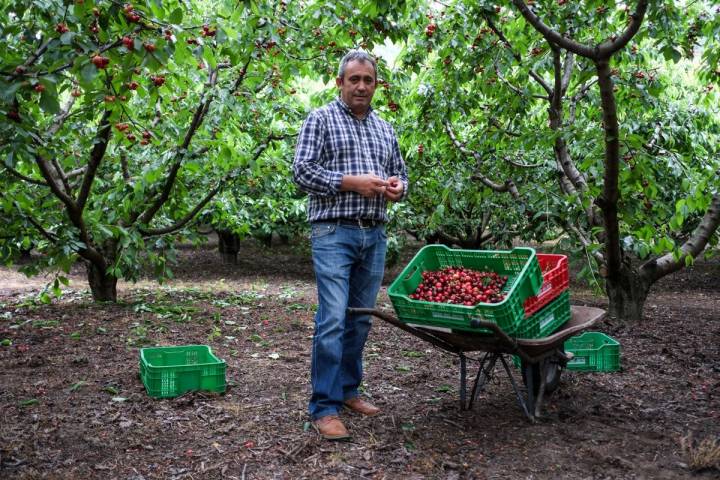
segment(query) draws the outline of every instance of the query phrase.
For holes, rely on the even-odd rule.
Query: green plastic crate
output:
[[[144,348],[140,350],[140,376],[149,396],[156,398],[169,398],[178,396],[189,391],[200,390],[220,393],[225,391],[226,385],[225,379],[226,363],[215,356],[208,345],[188,345],[181,346]]]
[[[562,292],[553,300],[539,311],[523,321],[518,328],[515,336],[518,338],[530,339],[547,337],[553,333],[571,318],[570,299],[570,291],[567,289]]]
[[[600,372],[610,372],[620,370],[620,344],[615,339],[601,332],[585,332],[585,333],[572,337],[565,342],[564,347],[565,352],[573,353],[573,359],[567,364],[566,369],[577,371]],[[513,363],[519,369],[521,365],[521,360],[519,356],[513,355]]]
[[[565,350],[573,353],[574,357],[567,365],[567,370],[602,372],[610,372],[620,370],[620,346],[619,342],[604,333],[598,332],[586,332],[578,336],[572,337],[565,342]]]
[[[471,250],[451,249],[443,245],[428,245],[421,249],[388,288],[388,294],[400,321],[423,326],[437,327],[483,333],[484,329],[470,327],[472,320],[482,320],[494,322],[508,334],[513,335],[518,331],[525,317],[523,305],[525,299],[538,293],[543,281],[542,275],[534,249],[526,247],[517,247],[510,251]],[[507,295],[501,303],[483,303],[473,306],[429,302],[408,298],[421,282],[423,271],[435,271],[450,266],[461,266],[477,270],[488,270],[509,277],[502,291]]]

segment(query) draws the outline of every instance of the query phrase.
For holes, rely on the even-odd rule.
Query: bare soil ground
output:
[[[334,443],[321,440],[309,425],[306,410],[315,299],[313,273],[306,248],[275,247],[271,250],[247,242],[237,266],[223,265],[213,247],[182,250],[174,281],[161,286],[151,281],[121,285],[118,304],[93,304],[79,269],[61,300],[42,306],[32,300],[48,279],[26,279],[11,268],[0,269],[0,340],[12,345],[0,346],[0,477],[10,479],[216,479],[347,479],[362,478],[385,479],[718,479],[720,464],[697,471],[691,468],[704,462],[711,466],[713,452],[700,450],[699,443],[720,440],[720,268],[717,262],[702,262],[661,282],[652,291],[642,323],[628,326],[606,321],[597,327],[622,343],[622,371],[615,373],[564,372],[559,389],[545,403],[544,418],[533,425],[524,418],[507,379],[497,375],[471,411],[458,410],[458,359],[377,319],[366,349],[366,395],[383,408],[383,415],[369,419],[348,413],[343,416],[354,436],[351,442]],[[145,345],[209,344],[227,364],[228,389],[224,395],[191,393],[169,401],[148,398],[138,375],[139,349]],[[603,306],[604,300],[573,282],[571,303]],[[378,306],[391,310],[384,291]],[[400,270],[388,269],[388,282]],[[691,447],[682,450],[681,438]]]

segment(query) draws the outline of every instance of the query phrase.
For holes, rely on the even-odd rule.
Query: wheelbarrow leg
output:
[[[521,407],[526,417],[532,422],[534,422],[535,418],[533,414],[533,410],[529,403],[525,401],[511,372],[507,362],[504,356],[500,356],[501,362],[511,383],[513,390],[515,393],[518,403]]]
[[[484,388],[485,384],[491,379],[497,360],[501,355],[494,353],[486,353],[481,361],[474,383],[469,402],[469,409],[472,409],[474,402],[479,394]]]

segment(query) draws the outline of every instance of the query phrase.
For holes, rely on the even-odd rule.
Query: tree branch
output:
[[[464,154],[470,156],[475,159],[478,164],[483,163],[483,159],[480,154],[467,148],[463,143],[459,141],[452,129],[448,121],[444,122],[444,124],[447,132],[456,148]],[[499,184],[492,181],[487,177],[480,173],[476,173],[472,178],[472,179],[481,181],[484,184],[495,191],[500,192],[505,192],[509,191],[509,186],[507,182],[503,184]]]
[[[640,267],[645,276],[653,283],[660,278],[668,274],[679,270],[685,266],[685,261],[688,256],[695,258],[702,253],[707,246],[712,236],[717,230],[720,225],[720,194],[715,194],[712,198],[711,203],[703,218],[691,236],[680,248],[680,254],[678,258],[671,252],[666,254],[659,258],[647,262]]]
[[[534,71],[533,70],[529,70],[529,76],[534,79],[537,83],[539,83],[544,90],[548,93],[548,96],[551,96],[553,93],[552,89],[544,80],[541,76]],[[546,97],[539,97],[542,98],[548,98]]]
[[[569,115],[568,123],[573,124],[575,121],[576,104],[583,98],[586,97],[587,93],[592,86],[597,82],[597,78],[595,78],[588,83],[583,84],[580,88],[570,100]]]
[[[105,154],[111,133],[110,118],[112,110],[105,110],[99,123],[97,132],[95,138],[94,144],[87,167],[85,171],[82,183],[77,199],[77,208],[81,214],[87,201],[95,176],[97,170]]]
[[[528,169],[533,168],[537,168],[543,166],[543,163],[529,164],[521,163],[514,160],[506,156],[502,158],[504,159],[503,160],[512,165],[519,168],[524,168]]]
[[[7,165],[3,165],[5,169],[6,169],[12,174],[22,180],[32,184],[43,186],[49,186],[47,183],[41,180],[34,179],[19,172],[13,168]]]
[[[524,92],[519,88],[513,85],[503,76],[501,74],[498,67],[495,66],[496,77],[506,85],[514,92],[519,95],[525,96],[525,92]],[[531,70],[530,73],[531,77],[534,74],[539,80],[539,82],[543,88],[547,87],[547,86],[541,77],[540,77]],[[549,98],[544,95],[533,94],[531,97],[546,100]]]
[[[163,228],[149,229],[140,228],[139,231],[146,236],[156,236],[171,233],[180,229],[193,219],[197,214],[224,186],[233,176],[233,174],[229,174],[222,178],[214,188],[210,190],[206,196],[189,212],[184,217],[174,224]],[[268,147],[271,141],[286,138],[283,136],[278,136],[270,135],[266,141],[257,147],[253,155],[252,161],[256,161]]]
[[[561,36],[560,34],[552,29],[539,19],[527,6],[523,0],[512,0],[514,4],[529,24],[545,37],[548,42],[559,46],[572,52],[587,58],[594,58],[596,52],[594,48],[581,44],[569,38]]]
[[[630,15],[630,22],[626,29],[621,35],[614,39],[604,42],[596,47],[597,55],[597,59],[609,59],[615,53],[622,49],[638,31],[644,19],[648,6],[648,0],[639,0],[634,13]]]
[[[177,151],[176,159],[168,174],[159,196],[147,210],[138,217],[133,218],[133,222],[136,218],[142,224],[148,224],[170,196],[170,192],[175,182],[176,178],[193,137],[200,125],[208,108],[214,97],[210,92],[217,82],[217,70],[211,70],[206,92],[207,98],[201,101],[196,109],[183,141]]]
[[[77,97],[71,96],[66,105],[61,111],[57,114],[53,123],[47,132],[46,137],[51,138],[57,133],[64,123],[69,116],[72,108],[76,100]]]
[[[618,204],[620,193],[618,186],[619,180],[619,126],[617,116],[617,108],[614,95],[612,81],[608,61],[596,62],[598,82],[600,90],[605,142],[605,155],[604,162],[605,166],[603,195],[601,207],[603,214],[604,227],[607,235],[605,243],[606,263],[608,270],[608,278],[617,277],[620,273],[622,254],[620,247],[618,216]]]
[[[76,208],[75,202],[58,184],[52,171],[52,168],[49,162],[38,154],[35,155],[35,160],[47,184],[55,196],[70,210]]]
[[[562,97],[566,94],[572,75],[575,65],[575,57],[573,53],[567,50],[563,67],[563,72],[562,79],[560,84],[561,92]]]

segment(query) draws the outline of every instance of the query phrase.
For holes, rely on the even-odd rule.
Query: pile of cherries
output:
[[[459,266],[457,267],[446,267],[436,271],[428,271],[422,272],[423,279],[413,294],[409,294],[411,299],[431,302],[457,304],[467,306],[473,306],[479,303],[500,303],[506,296],[500,292],[507,281],[507,277],[490,271],[479,271]]]

